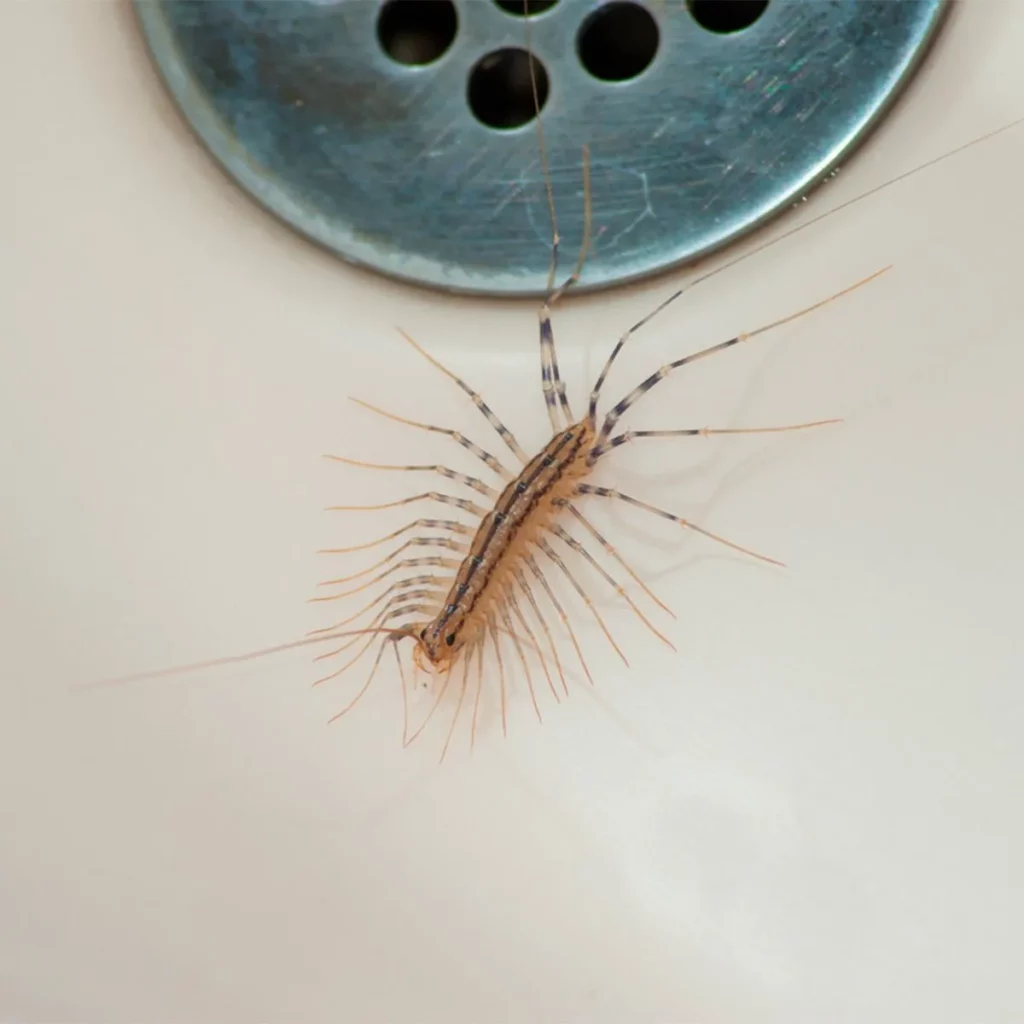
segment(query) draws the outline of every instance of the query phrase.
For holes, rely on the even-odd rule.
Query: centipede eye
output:
[[[445,641],[446,645],[450,647],[454,644],[456,637],[457,636],[453,633],[445,637]]]

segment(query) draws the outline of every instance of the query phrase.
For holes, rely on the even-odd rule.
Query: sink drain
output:
[[[550,233],[537,141],[529,64],[534,61],[564,252],[572,253],[582,235],[581,147],[591,147],[595,242],[582,287],[608,286],[693,260],[749,231],[805,194],[849,153],[905,84],[942,21],[947,0],[531,0],[527,17],[521,0],[136,0],[136,11],[159,70],[182,112],[221,165],[258,201],[302,233],[350,261],[435,288],[493,294],[540,294],[545,287]]]

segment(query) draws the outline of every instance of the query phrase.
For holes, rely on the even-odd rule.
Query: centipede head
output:
[[[420,668],[435,673],[447,671],[458,658],[468,639],[465,620],[466,616],[460,610],[450,614],[446,611],[430,622],[420,627],[416,633],[417,646],[414,655],[414,660]]]

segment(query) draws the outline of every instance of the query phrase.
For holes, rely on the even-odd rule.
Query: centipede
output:
[[[592,620],[611,653],[628,667],[627,659],[580,569],[623,604],[655,641],[675,651],[667,626],[658,627],[654,616],[673,618],[673,613],[591,519],[590,506],[612,503],[626,505],[739,555],[780,567],[783,563],[683,515],[618,489],[589,482],[594,470],[648,440],[798,432],[838,425],[839,417],[778,425],[717,426],[669,425],[662,429],[631,429],[626,418],[663,380],[696,363],[749,343],[869,285],[891,269],[888,265],[798,310],[663,363],[619,398],[607,398],[609,375],[630,339],[698,284],[852,204],[1023,122],[1024,117],[930,160],[784,232],[679,287],[615,339],[587,395],[584,413],[574,412],[559,365],[552,313],[583,277],[593,240],[589,150],[583,147],[581,164],[584,202],[583,239],[571,274],[558,282],[559,231],[534,70],[530,67],[537,131],[551,230],[547,293],[538,310],[540,389],[550,430],[549,441],[530,455],[480,392],[403,329],[399,337],[432,372],[443,376],[476,408],[494,440],[488,448],[458,430],[352,398],[363,411],[419,431],[441,435],[473,456],[482,467],[477,477],[438,463],[386,464],[361,460],[353,454],[328,454],[324,458],[354,470],[437,474],[455,487],[428,490],[378,505],[330,505],[330,511],[355,514],[422,504],[452,510],[420,516],[369,542],[321,549],[325,555],[347,557],[385,548],[368,566],[321,581],[311,602],[329,606],[355,598],[360,607],[301,639],[244,654],[124,678],[150,678],[251,659],[307,645],[333,645],[315,659],[329,668],[312,685],[337,681],[362,665],[363,679],[329,722],[337,722],[356,708],[378,678],[390,650],[402,690],[402,744],[407,747],[423,733],[447,700],[452,705],[439,756],[444,761],[464,713],[469,716],[469,746],[476,744],[483,694],[493,688],[503,735],[508,732],[511,679],[520,670],[534,715],[542,722],[545,693],[558,704],[570,695],[569,679],[578,672],[589,686],[595,679],[573,620],[578,612]],[[426,715],[413,727],[409,695],[422,675],[431,681],[433,692]],[[574,599],[571,607],[559,589]]]

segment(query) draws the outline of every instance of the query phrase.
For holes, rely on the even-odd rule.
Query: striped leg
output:
[[[592,213],[590,176],[589,149],[583,147],[584,208],[584,234],[575,270],[558,288],[552,291],[556,269],[558,237],[553,198],[548,175],[548,196],[553,228],[552,262],[549,277],[549,295],[539,311],[542,389],[553,432],[557,432],[575,421],[568,402],[565,385],[560,375],[551,320],[551,309],[570,287],[579,281],[590,248]],[[559,407],[565,422],[560,424],[558,414]]]
[[[643,623],[652,633],[672,650],[676,651],[675,647],[647,618],[620,584],[593,557],[587,549],[561,526],[556,526],[550,531],[589,563],[630,607]]]
[[[483,462],[498,476],[507,481],[513,478],[513,474],[502,465],[498,459],[459,432],[451,429],[411,420],[393,413],[388,412],[358,398],[349,398],[355,403],[388,419],[423,430],[441,434],[447,436],[469,451]]]
[[[385,536],[363,544],[344,547],[320,549],[317,554],[345,554],[368,549],[379,545],[396,538],[418,526],[430,529],[448,530],[459,535],[472,535],[474,531],[466,525],[453,520],[444,520],[428,518],[420,518],[413,521]]]
[[[597,610],[589,596],[572,574],[559,555],[554,550],[546,540],[540,539],[536,544],[553,563],[561,570],[593,615],[607,638],[624,663],[628,666],[628,661],[609,631],[603,619]]]
[[[650,512],[704,536],[720,544],[757,559],[784,568],[784,563],[732,542],[697,525],[686,519],[613,489],[580,484],[576,493],[615,498]]]
[[[557,647],[552,636],[546,620],[540,609],[527,579],[519,566],[514,566],[512,571],[520,590],[524,593],[531,608],[547,640],[549,649],[554,660],[556,669],[562,684],[563,692],[568,693],[567,684],[558,654]],[[556,701],[561,702],[556,690],[553,690]]]
[[[589,459],[591,464],[614,449],[635,439],[661,437],[707,437],[721,435],[765,434],[795,431],[836,424],[843,421],[838,418],[789,425],[753,428],[712,428],[653,430],[627,430],[590,450]]]
[[[562,622],[568,634],[584,673],[589,683],[593,686],[593,679],[577,639],[571,625],[570,619],[554,593],[544,574],[533,555],[525,555],[524,561],[531,573],[541,586]],[[568,690],[563,676],[564,693],[568,696]]]
[[[388,621],[410,614],[420,614],[428,620],[433,617],[444,594],[439,590],[414,589],[403,591],[392,598],[377,613],[367,628],[374,629],[381,627]],[[337,648],[325,653],[321,653],[314,658],[314,662],[322,661],[334,657],[353,646],[360,640],[358,633]],[[337,632],[336,626],[325,630],[315,632]]]
[[[655,595],[631,567],[624,560],[615,548],[606,539],[583,515],[575,506],[567,501],[556,503],[563,505],[597,541],[611,557],[621,565],[650,599],[672,617],[676,618],[675,613]]]
[[[510,617],[505,607],[499,604],[496,609],[506,631],[510,634],[514,648],[518,655],[523,668],[532,705],[539,722],[543,721],[536,695],[531,674],[525,652],[518,636],[513,629]]]
[[[501,652],[500,636],[493,616],[489,614],[486,618],[486,630],[492,641],[495,651],[499,677],[500,706],[503,736],[507,736],[507,715],[506,680],[503,660]]]
[[[543,672],[549,684],[549,688],[557,701],[559,700],[556,689],[549,671],[546,658],[543,650],[540,646],[534,633],[520,606],[515,589],[510,581],[503,588],[507,600],[514,614],[521,624],[526,633],[528,641],[537,655]]]
[[[794,313],[748,332],[742,333],[730,339],[664,365],[621,400],[606,416],[597,441],[598,448],[607,440],[619,418],[646,392],[676,369],[755,337],[806,315],[848,294],[875,279],[888,270],[888,266],[850,286]],[[682,292],[677,292],[651,313],[636,324],[619,339],[601,373],[591,394],[588,412],[591,422],[596,422],[596,413],[600,390],[615,359],[629,337]]]
[[[393,561],[398,555],[412,547],[439,547],[462,554],[468,551],[468,545],[442,537],[427,536],[410,539],[400,545],[381,560],[357,572],[347,576],[320,581],[317,587],[336,586],[360,578]]]
[[[461,565],[459,560],[434,556],[429,557],[404,559],[395,563],[383,572],[356,588],[336,594],[315,597],[308,599],[308,603],[320,603],[337,601],[359,593],[385,578],[399,568],[409,568],[425,566],[455,570]],[[435,577],[423,576],[425,577],[410,577],[409,582],[424,582],[435,579]]]
[[[487,514],[487,510],[471,501],[434,491],[431,491],[390,502],[373,505],[347,506],[343,505],[336,505],[327,507],[326,511],[373,511],[402,506],[423,500],[430,500],[456,507],[481,519]]]
[[[497,417],[479,394],[461,379],[427,352],[405,332],[399,329],[401,336],[433,365],[456,383],[470,398],[511,451],[525,464],[530,460],[512,434]]]
[[[397,471],[415,471],[436,472],[446,478],[462,484],[492,500],[497,498],[498,492],[478,479],[455,471],[447,467],[437,464],[415,465],[396,465],[371,463],[331,454],[325,454],[323,458],[355,467]]]
[[[361,609],[348,617],[329,626],[310,631],[306,636],[313,637],[324,634],[336,632],[373,608],[390,595],[394,595],[385,607],[398,600],[403,600],[415,593],[444,596],[443,581],[437,577],[414,577],[397,581]],[[418,579],[432,581],[432,589],[425,589],[421,591],[402,591],[406,587],[419,585],[410,581]]]
[[[475,748],[475,740],[478,718],[480,700],[483,686],[484,648],[486,637],[474,641],[474,649],[477,655],[477,675],[476,686],[471,723],[470,746],[471,750]]]

